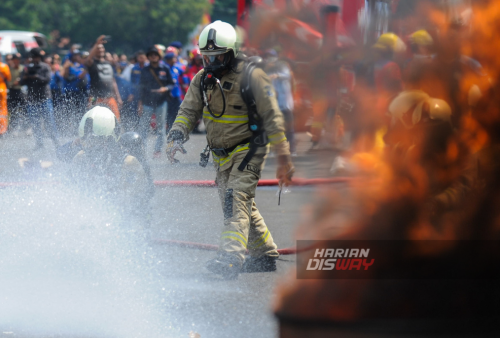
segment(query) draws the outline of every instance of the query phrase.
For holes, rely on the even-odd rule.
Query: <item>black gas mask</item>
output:
[[[203,62],[205,71],[204,84],[210,88],[215,85],[217,81],[216,79],[220,79],[223,75],[224,71],[229,69],[229,67],[232,61],[232,50],[223,54],[213,55],[203,55]]]

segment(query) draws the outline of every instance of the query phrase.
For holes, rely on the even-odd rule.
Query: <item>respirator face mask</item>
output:
[[[203,55],[203,61],[204,67],[207,73],[211,73],[217,78],[221,78],[223,75],[223,71],[227,69],[231,61],[231,51],[222,54],[212,55]]]
[[[212,86],[216,83],[216,79],[220,79],[223,75],[223,72],[229,68],[231,64],[232,60],[232,50],[228,49],[228,48],[217,45],[216,41],[217,41],[216,37],[217,33],[215,29],[210,29],[208,34],[206,47],[205,47],[200,51],[203,56],[203,63],[205,71],[206,76],[204,80],[207,86]]]

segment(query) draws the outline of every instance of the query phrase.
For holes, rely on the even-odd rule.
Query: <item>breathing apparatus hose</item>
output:
[[[223,107],[222,112],[218,115],[214,114],[211,109],[207,98],[206,91],[205,78],[214,75],[210,74],[210,73],[204,76],[206,77],[201,81],[202,83],[202,87],[203,97],[209,113],[215,118],[219,118],[223,116],[225,112],[226,108],[226,99],[224,93],[224,92],[220,83],[220,80],[214,77],[215,81],[219,88],[221,92],[223,101]]]

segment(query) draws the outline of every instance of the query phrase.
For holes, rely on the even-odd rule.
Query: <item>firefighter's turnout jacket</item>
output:
[[[237,146],[229,157],[221,158],[214,154],[214,160],[220,171],[229,169],[233,164],[233,154],[248,151],[249,143],[244,141],[249,139],[253,135],[248,126],[248,109],[241,95],[240,88],[245,64],[241,61],[235,71],[231,71],[220,79],[226,99],[226,112],[221,118],[214,118],[208,111],[200,91],[200,83],[202,78],[203,70],[194,77],[187,94],[181,106],[172,130],[180,130],[184,135],[186,139],[198,120],[202,117],[206,128],[208,145],[212,148],[229,148]],[[271,145],[276,145],[286,141],[283,117],[277,103],[272,83],[263,70],[257,68],[252,72],[251,86],[256,102],[258,113],[262,120]],[[207,90],[207,97],[210,107],[215,115],[219,115],[223,108],[223,102],[222,95],[218,86],[214,86],[213,90]],[[257,153],[267,151],[263,146]],[[285,154],[289,153],[288,147],[284,147]]]
[[[213,151],[214,164],[217,169],[217,181],[224,217],[224,228],[220,241],[220,250],[238,257],[243,262],[247,247],[252,256],[278,256],[277,248],[267,227],[254,202],[255,192],[269,147],[259,147],[256,153],[242,171],[237,169],[249,150],[249,140],[253,133],[249,129],[248,108],[241,95],[241,85],[245,66],[244,62],[240,62],[235,69],[228,72],[220,80],[226,99],[226,112],[221,118],[215,118],[210,114],[205,104],[200,88],[203,75],[203,70],[195,76],[184,99],[172,129],[181,131],[186,139],[197,121],[202,117],[206,127],[208,144],[211,149],[218,148],[228,149],[228,156],[217,156]],[[289,146],[285,136],[284,119],[279,109],[272,83],[263,70],[257,68],[252,72],[251,86],[259,115],[270,142],[274,147],[277,155],[289,155]],[[219,86],[214,86],[213,90],[207,90],[206,95],[213,113],[218,116],[223,110],[223,99]]]

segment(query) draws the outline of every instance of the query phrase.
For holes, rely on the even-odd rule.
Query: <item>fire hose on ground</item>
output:
[[[210,180],[163,180],[154,182],[155,186],[160,188],[171,187],[215,187],[216,185],[214,181]],[[310,179],[294,178],[292,182],[293,186],[312,186],[328,184],[347,183],[354,179],[350,177],[336,177],[334,178],[316,178]],[[218,251],[218,246],[216,245],[183,241],[164,239],[153,239],[151,242],[155,244],[161,244],[172,245],[181,247],[211,251]],[[36,181],[34,182],[0,182],[0,188],[17,187],[24,187],[50,185],[56,185],[60,183],[59,181]],[[277,179],[263,179],[259,181],[258,186],[278,186],[279,182]],[[292,255],[297,253],[297,249],[292,247],[288,248],[278,249],[279,255]]]
[[[178,246],[183,248],[187,248],[203,250],[210,251],[217,251],[219,247],[216,245],[199,243],[195,242],[180,241],[176,240],[160,239],[154,239],[150,241],[154,244],[162,244]],[[277,250],[280,255],[292,255],[297,253],[297,249],[291,247],[289,248],[279,249]]]
[[[165,187],[216,187],[215,181],[211,180],[161,180],[154,182],[155,186],[160,188]],[[347,183],[355,180],[355,178],[349,177],[336,177],[332,178],[314,178],[310,179],[294,178],[292,184],[294,186],[312,186],[328,184]],[[62,183],[58,181],[33,181],[31,182],[27,181],[25,182],[0,182],[0,188],[17,187],[44,186],[42,185],[56,185]],[[261,179],[258,183],[258,187],[269,186],[278,186],[279,181],[276,179]]]

